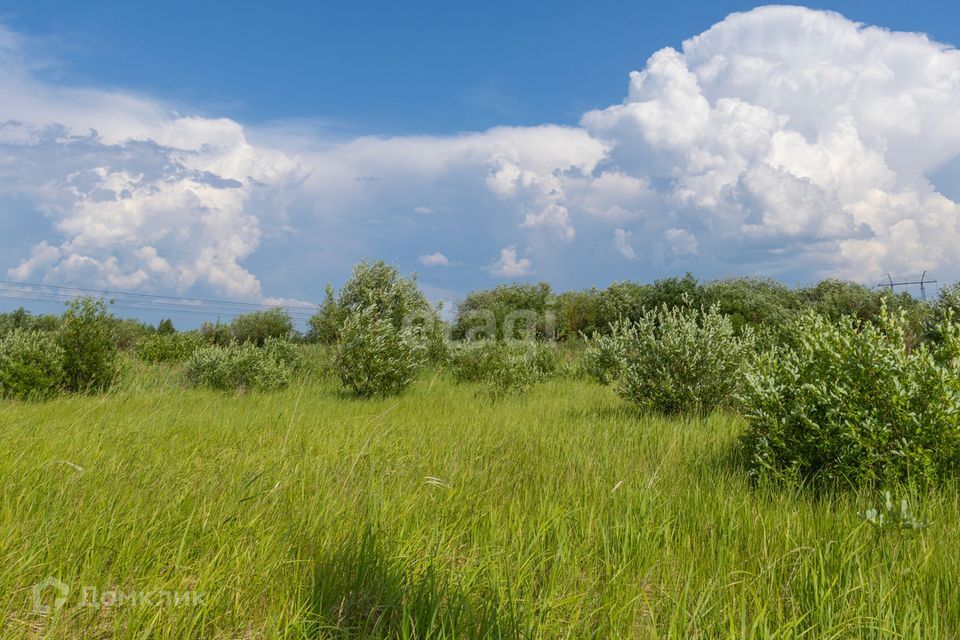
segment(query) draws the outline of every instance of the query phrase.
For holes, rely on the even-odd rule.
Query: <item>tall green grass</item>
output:
[[[281,392],[235,395],[184,388],[170,368],[132,364],[123,384],[104,396],[58,398],[44,403],[4,403],[0,415],[0,639],[19,638],[748,638],[951,637],[960,627],[960,503],[956,485],[920,493],[897,490],[931,526],[917,533],[878,533],[856,515],[878,501],[871,493],[824,496],[749,484],[736,460],[735,443],[743,425],[731,415],[698,420],[643,418],[606,389],[585,382],[555,381],[537,387],[530,395],[492,403],[468,385],[454,385],[438,375],[425,376],[402,398],[357,401],[341,394],[334,381],[313,378]],[[126,593],[198,592],[199,604],[121,602],[109,608],[79,607],[83,586]],[[33,612],[32,586],[50,575],[72,586],[65,607],[47,617]]]

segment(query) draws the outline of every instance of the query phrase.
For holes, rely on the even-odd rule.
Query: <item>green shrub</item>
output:
[[[604,335],[595,333],[581,357],[580,364],[580,372],[587,377],[603,385],[608,385],[617,379],[623,359],[622,355],[619,350],[622,342],[613,335]]]
[[[116,347],[122,351],[128,351],[136,349],[142,341],[155,333],[151,326],[137,320],[128,318],[124,319],[111,318],[113,325],[112,331],[114,338]]]
[[[263,348],[273,359],[287,367],[292,372],[301,371],[305,365],[305,358],[299,346],[295,343],[289,340],[275,337],[268,337],[265,341]]]
[[[424,364],[426,347],[419,327],[413,326],[398,328],[388,315],[384,315],[378,307],[372,305],[348,314],[340,328],[333,359],[334,367],[344,386],[360,397],[383,396],[399,394],[411,384]]]
[[[0,313],[0,337],[19,329],[23,330],[51,332],[58,328],[60,321],[59,317],[55,315],[48,315],[34,316],[22,306],[10,312]]]
[[[293,323],[291,317],[285,310],[278,308],[268,310],[252,312],[238,316],[233,320],[230,326],[234,338],[237,342],[244,343],[249,342],[262,347],[268,338],[289,339],[293,333]]]
[[[171,362],[181,362],[189,358],[192,353],[204,345],[204,338],[198,332],[174,333],[157,333],[142,340],[137,349],[137,355],[143,361],[152,363]]]
[[[0,396],[21,399],[42,399],[58,393],[63,384],[63,351],[49,333],[17,329],[0,339]]]
[[[449,364],[451,353],[450,343],[448,335],[448,326],[440,317],[440,309],[431,310],[419,325],[424,339],[426,361],[431,365],[437,367],[444,367]]]
[[[527,341],[520,343],[525,346],[526,353],[538,381],[544,381],[561,375],[565,369],[565,364],[555,343],[546,343]]]
[[[482,391],[494,399],[525,393],[536,383],[557,376],[562,368],[562,361],[555,346],[531,341],[507,341],[481,340],[459,344],[452,352],[451,369],[454,379],[461,383],[471,382],[480,383]]]
[[[925,345],[909,349],[905,313],[889,314],[883,309],[878,323],[860,323],[848,316],[834,323],[811,312],[794,324],[788,344],[759,357],[751,369],[739,401],[748,426],[743,441],[751,474],[814,485],[858,485],[910,480],[924,484],[956,472],[960,456],[960,331],[955,326],[940,328],[945,340],[934,349]]]
[[[738,337],[729,317],[721,315],[715,307],[705,310],[663,306],[659,310],[645,313],[635,322],[623,321],[614,326],[615,353],[620,360],[616,373],[616,389],[620,396],[635,403],[645,410],[668,414],[707,414],[724,404],[736,389],[753,346],[753,333],[747,328]]]
[[[225,347],[210,346],[197,349],[188,359],[186,367],[188,380],[195,386],[227,391],[272,390],[283,388],[289,384],[291,371],[288,366],[277,358],[276,353],[257,347],[251,343],[229,345]]]
[[[70,392],[91,392],[107,390],[116,380],[120,371],[114,319],[109,314],[104,300],[85,297],[70,302],[61,320],[57,342],[63,352],[64,385]]]

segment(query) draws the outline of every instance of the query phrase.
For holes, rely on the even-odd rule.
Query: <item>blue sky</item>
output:
[[[55,77],[66,83],[136,89],[187,104],[204,112],[254,122],[297,118],[312,119],[348,133],[390,134],[445,133],[480,130],[498,125],[575,124],[585,111],[621,101],[626,76],[659,48],[677,45],[734,12],[758,6],[749,2],[448,2],[286,2],[276,6],[257,2],[209,3],[187,2],[65,2],[61,0],[38,0],[27,3],[4,3],[0,15],[13,30],[39,37],[47,54],[59,54]],[[960,8],[949,2],[880,3],[860,2],[809,3],[805,6],[835,10],[853,20],[904,31],[922,31],[943,42],[960,43]]]
[[[470,289],[509,281],[546,279],[561,289],[692,272],[704,278],[751,274],[801,283],[832,275],[873,283],[887,273],[907,275],[928,270],[945,280],[960,277],[953,250],[960,238],[960,123],[960,58],[950,44],[960,42],[959,10],[950,4],[849,2],[755,9],[748,3],[284,3],[75,3],[38,1],[0,6],[0,238],[0,265],[9,281],[272,303],[317,302],[325,281],[342,282],[355,260],[379,256],[418,276],[432,298],[452,300]]]

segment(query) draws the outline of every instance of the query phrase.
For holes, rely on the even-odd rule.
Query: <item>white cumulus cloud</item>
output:
[[[418,257],[418,260],[422,265],[431,267],[438,266],[450,266],[451,263],[447,256],[440,252],[436,252],[432,254],[423,254]]]
[[[637,257],[635,252],[630,243],[630,238],[633,233],[620,228],[614,229],[614,246],[617,251],[628,260],[633,260]]]
[[[531,272],[532,266],[532,261],[527,258],[522,258],[518,256],[517,248],[513,246],[502,248],[498,259],[492,263],[489,269],[492,274],[499,277],[508,278],[514,278],[526,276]]]

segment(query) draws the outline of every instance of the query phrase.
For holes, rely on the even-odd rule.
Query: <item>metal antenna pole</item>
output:
[[[895,280],[890,273],[887,274],[887,282],[881,282],[876,287],[888,288],[892,295],[895,291],[896,287],[904,287],[908,290],[910,285],[919,285],[921,294],[923,301],[927,301],[926,292],[926,284],[933,284],[938,282],[936,279],[926,280],[926,272],[925,270],[919,279],[904,278]]]

